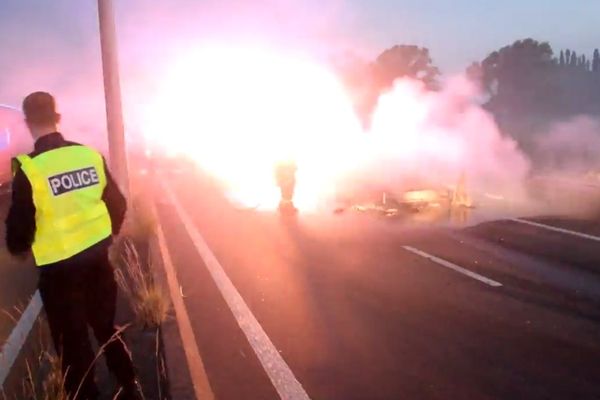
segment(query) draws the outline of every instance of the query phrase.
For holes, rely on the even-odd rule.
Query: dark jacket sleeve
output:
[[[30,250],[34,240],[36,228],[35,217],[36,210],[33,200],[31,184],[20,168],[17,168],[12,184],[12,202],[5,222],[6,228],[6,244],[9,251],[13,255],[25,253]]]
[[[107,206],[110,216],[112,224],[112,230],[114,235],[117,235],[120,231],[123,224],[127,207],[127,203],[125,198],[109,171],[105,160],[104,162],[104,166],[107,183],[103,193],[103,200]]]

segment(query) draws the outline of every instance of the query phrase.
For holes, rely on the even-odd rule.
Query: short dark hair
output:
[[[59,115],[56,111],[56,105],[54,97],[50,94],[46,92],[39,91],[30,94],[23,100],[22,108],[27,122],[40,125],[47,124],[55,124],[59,122]]]

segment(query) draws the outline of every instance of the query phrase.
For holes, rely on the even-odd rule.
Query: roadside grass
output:
[[[10,396],[3,390],[2,395],[3,400],[13,399],[18,400],[69,400],[64,387],[64,376],[61,369],[61,359],[52,351],[45,328],[45,323],[41,322],[37,327],[36,331],[37,335],[37,340],[33,339],[33,345],[31,353],[25,357],[25,369],[22,376],[19,381],[20,385],[13,389],[21,391]],[[16,305],[10,310],[4,309],[0,312],[16,325],[19,321],[25,309],[24,305]],[[45,319],[42,315],[41,320]]]
[[[140,259],[139,254],[131,239],[125,238],[115,245],[122,250],[121,262],[117,263],[118,266],[115,271],[116,280],[126,297],[136,317],[137,322],[141,324],[143,328],[157,328],[166,320],[170,305],[167,293],[161,286],[157,284],[152,275],[151,268],[145,268]]]
[[[120,287],[135,314],[137,322],[145,328],[158,328],[167,317],[170,305],[169,297],[164,288],[156,282],[152,273],[154,265],[145,265],[146,260],[150,264],[150,256],[142,261],[138,249],[148,245],[154,236],[158,224],[158,220],[154,206],[151,190],[145,183],[147,176],[131,175],[130,182],[130,199],[129,208],[120,237],[115,242],[111,251],[111,260],[115,267],[115,276]]]
[[[160,341],[159,327],[167,317],[170,305],[166,292],[156,284],[149,269],[142,263],[137,249],[131,239],[124,238],[117,241],[112,257],[120,257],[121,261],[115,264],[115,277],[134,313],[137,323],[144,329],[155,329],[155,340],[156,374],[166,380],[166,372],[163,360],[159,357]],[[61,367],[61,357],[55,353],[49,338],[48,332],[44,330],[47,325],[41,316],[35,349],[25,362],[26,372],[20,381],[20,392],[10,396],[2,393],[3,400],[71,400],[77,397],[77,393],[73,396],[69,396],[65,389],[65,376]],[[86,372],[86,376],[90,373],[93,367],[104,352],[106,346],[114,340],[120,340],[120,334],[132,326],[132,322],[123,327],[106,343],[99,348],[93,361]],[[1,313],[16,323],[23,311],[23,307],[15,307],[11,310],[2,310]],[[164,397],[159,380],[157,389],[160,398]],[[113,400],[118,399],[119,391],[114,395]]]
[[[27,375],[23,384],[23,394],[27,400],[69,400],[69,396],[65,388],[65,380],[66,376],[62,370],[62,359],[51,351],[44,349],[39,356],[38,361],[37,369],[43,368],[44,362],[48,369],[48,373],[41,383],[41,388],[38,387],[39,383],[28,360],[26,363],[27,371]]]
[[[69,396],[65,388],[65,375],[62,370],[62,360],[60,356],[55,353],[49,338],[49,333],[47,327],[47,323],[44,316],[41,316],[35,332],[36,337],[32,338],[32,351],[25,356],[25,364],[22,376],[15,384],[20,384],[13,388],[18,392],[7,395],[3,389],[2,396],[2,400],[70,400]],[[23,306],[16,306],[11,310],[1,310],[3,314],[16,324],[17,324],[24,310]]]
[[[79,385],[75,393],[71,396],[67,392],[65,386],[65,379],[69,372],[63,373],[62,368],[62,358],[54,352],[50,343],[44,339],[44,335],[40,334],[40,337],[38,354],[33,364],[28,360],[26,360],[26,368],[27,372],[21,383],[22,384],[21,393],[11,397],[17,400],[68,400],[77,399],[82,387],[83,383],[94,367],[109,344],[116,340],[121,340],[121,334],[130,327],[130,324],[122,327],[105,343],[99,348],[93,360],[90,364]],[[112,400],[116,400],[120,394],[121,388],[114,395]],[[12,398],[4,394],[2,400],[9,400]]]

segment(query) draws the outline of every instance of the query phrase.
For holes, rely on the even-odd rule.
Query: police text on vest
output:
[[[67,172],[49,177],[48,180],[54,196],[56,196],[75,190],[81,189],[99,184],[99,178],[95,166]]]

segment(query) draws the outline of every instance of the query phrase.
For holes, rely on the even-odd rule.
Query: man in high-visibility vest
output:
[[[16,255],[32,253],[39,272],[39,290],[46,313],[55,349],[62,358],[66,389],[73,399],[81,384],[76,400],[97,399],[98,391],[94,381],[94,354],[89,340],[88,325],[92,329],[100,345],[107,343],[104,351],[108,365],[120,385],[120,399],[142,399],[130,355],[114,325],[117,287],[108,253],[113,234],[118,234],[123,222],[126,209],[126,200],[113,180],[100,153],[88,147],[65,140],[57,128],[61,116],[56,111],[54,98],[46,92],[35,92],[26,97],[23,103],[25,121],[35,141],[34,151],[30,154],[17,156],[13,163],[12,203],[6,221],[6,240],[9,251]]]

